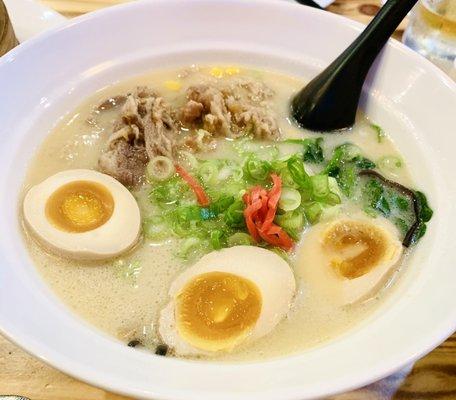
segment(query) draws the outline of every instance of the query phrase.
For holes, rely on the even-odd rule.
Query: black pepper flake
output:
[[[161,356],[166,356],[166,355],[168,351],[168,346],[164,344],[161,344],[156,347],[155,354]]]
[[[128,346],[133,348],[141,344],[141,342],[139,340],[135,339],[133,340],[131,340],[128,344]]]

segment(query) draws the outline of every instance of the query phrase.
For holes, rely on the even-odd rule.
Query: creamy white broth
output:
[[[29,236],[25,234],[31,256],[39,272],[61,300],[78,315],[103,331],[126,343],[137,338],[152,352],[160,341],[157,326],[159,313],[168,301],[168,289],[175,276],[189,265],[173,255],[177,243],[170,239],[162,245],[143,240],[134,249],[117,260],[102,262],[83,262],[67,260],[47,253]],[[48,136],[38,150],[30,165],[24,186],[24,191],[58,171],[77,168],[96,169],[99,155],[112,131],[112,124],[116,117],[116,111],[106,111],[97,116],[95,124],[88,124],[87,120],[96,106],[109,97],[124,93],[139,85],[146,85],[153,88],[171,103],[183,103],[185,89],[192,84],[208,79],[215,79],[210,74],[211,68],[192,67],[155,72],[119,83],[101,90],[64,118]],[[387,291],[383,290],[370,301],[356,305],[344,306],[320,295],[306,279],[306,265],[299,244],[290,258],[297,280],[298,290],[295,301],[289,314],[269,335],[255,342],[242,345],[230,353],[216,355],[212,358],[234,361],[253,360],[279,356],[308,349],[334,338],[350,329],[368,317],[378,306]],[[279,118],[279,124],[284,138],[315,137],[315,134],[297,128],[289,119],[289,100],[293,93],[304,85],[301,80],[274,72],[259,71],[240,67],[241,74],[262,80],[275,91],[274,106]],[[363,155],[375,161],[384,156],[400,156],[389,138],[385,137],[380,142],[368,119],[360,113],[354,128],[343,133],[325,135],[325,144],[331,149],[341,143],[350,142],[358,145],[363,151]],[[405,164],[392,175],[386,176],[406,185],[412,186]],[[144,216],[149,212],[151,206],[147,199],[147,189],[134,192]],[[229,157],[225,146],[219,145],[217,150],[203,157]],[[169,89],[169,81],[179,81],[182,86],[178,91]],[[299,146],[281,146],[284,153],[299,151]],[[304,232],[301,241],[305,245],[308,233]],[[357,207],[352,204],[346,204],[345,211]],[[125,268],[130,264],[136,264],[137,268]]]

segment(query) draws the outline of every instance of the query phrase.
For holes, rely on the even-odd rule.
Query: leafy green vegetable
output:
[[[360,169],[372,169],[376,168],[376,164],[372,161],[360,155],[356,155],[351,161],[355,163],[356,167]]]
[[[394,199],[395,206],[400,210],[402,211],[406,211],[409,210],[409,200],[406,198],[400,195],[397,195]]]
[[[399,230],[404,236],[406,234],[409,228],[409,226],[405,220],[401,218],[397,217],[394,219],[394,223]]]
[[[424,222],[429,222],[431,219],[433,215],[433,210],[429,207],[428,202],[426,197],[423,192],[417,191],[415,192],[418,202],[419,213],[420,219]]]
[[[372,210],[377,211],[387,217],[391,214],[391,208],[388,200],[383,186],[378,180],[374,179],[370,179],[363,188],[363,193],[364,197],[367,201],[368,205]]]
[[[391,220],[399,229],[404,235],[403,244],[406,248],[415,243],[425,234],[427,228],[426,223],[432,218],[433,212],[429,206],[425,195],[421,192],[412,190],[396,182],[388,180],[378,173],[374,171],[362,171],[361,174],[369,179],[363,179],[362,194],[365,205],[365,211],[370,215],[375,216],[380,214]]]
[[[416,244],[425,234],[427,230],[427,226],[426,223],[429,222],[433,215],[433,210],[429,207],[428,202],[426,197],[423,193],[419,191],[415,191],[415,195],[418,203],[418,209],[419,213],[418,220],[418,226],[414,233],[413,237],[411,239],[411,244]]]
[[[305,162],[318,164],[324,162],[324,154],[322,146],[323,142],[323,138],[320,137],[315,139],[289,139],[282,141],[285,143],[297,144],[303,146],[303,159]]]
[[[324,142],[322,137],[314,139],[304,139],[303,161],[318,164],[324,162],[324,154],[321,145]]]
[[[375,163],[361,155],[359,147],[350,143],[345,143],[335,148],[331,159],[330,159],[323,172],[336,179],[344,195],[348,197],[353,197],[358,181],[358,172],[363,169],[372,169],[376,167]]]

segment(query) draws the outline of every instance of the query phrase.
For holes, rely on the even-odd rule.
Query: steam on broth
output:
[[[298,79],[273,72],[228,66],[186,68],[156,72],[103,89],[63,119],[44,141],[29,168],[25,183],[24,219],[27,245],[37,268],[58,296],[78,315],[131,347],[139,346],[161,355],[239,361],[274,357],[308,349],[340,335],[370,316],[388,291],[387,286],[406,259],[406,248],[416,243],[425,232],[426,223],[433,215],[422,192],[416,192],[405,162],[383,130],[360,112],[355,126],[350,131],[325,135],[304,131],[289,120],[289,99],[304,83]],[[27,207],[28,201],[38,206]]]

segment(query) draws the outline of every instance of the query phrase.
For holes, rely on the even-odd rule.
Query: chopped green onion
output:
[[[331,192],[331,193],[336,194],[339,198],[339,200],[341,195],[342,197],[342,193],[341,191],[338,183],[336,179],[332,177],[328,177],[328,185]]]
[[[287,143],[291,144],[304,145],[306,139],[286,139],[281,142],[283,143]]]
[[[278,207],[282,210],[286,211],[290,211],[294,210],[300,206],[301,202],[301,195],[298,190],[291,188],[287,187],[283,187],[281,195],[279,200]]]
[[[383,128],[376,124],[372,123],[371,122],[370,127],[376,132],[377,138],[377,142],[380,143],[382,142],[384,137],[386,137],[386,135],[383,129]]]
[[[184,198],[189,195],[189,190],[188,185],[183,184],[182,180],[174,177],[167,181],[153,185],[153,186],[149,195],[149,199],[151,202],[155,202],[161,205],[169,205],[177,203]]]
[[[301,210],[295,210],[279,215],[276,215],[275,222],[281,227],[295,240],[299,239],[299,235],[302,230],[304,226],[305,221],[303,213]]]
[[[220,230],[212,230],[210,234],[210,241],[213,248],[213,249],[218,250],[222,248],[223,246],[223,240],[222,240],[224,235],[222,231]]]
[[[301,159],[295,156],[289,158],[287,162],[288,169],[292,178],[297,185],[301,188],[305,190],[310,190],[312,187],[312,183],[309,176],[305,170],[304,165]]]
[[[211,211],[216,215],[218,215],[228,210],[229,207],[235,202],[235,198],[232,196],[222,196],[217,200],[215,201],[210,204],[209,209]]]
[[[180,246],[178,253],[179,257],[185,260],[191,260],[196,258],[203,254],[207,248],[207,243],[203,240],[196,237],[190,237],[185,239]]]
[[[174,213],[175,217],[181,221],[187,222],[192,220],[197,221],[202,219],[201,212],[201,207],[200,207],[196,205],[192,205],[190,206],[185,206],[177,208],[173,213]]]
[[[224,215],[224,219],[227,225],[231,227],[243,227],[245,224],[244,214],[243,214],[245,206],[243,200],[238,200],[229,206]]]
[[[250,156],[244,164],[244,173],[247,179],[254,181],[265,181],[269,176],[271,170],[271,166],[269,162],[259,159],[254,156]]]
[[[147,175],[150,180],[161,181],[167,180],[173,176],[175,172],[175,168],[172,160],[167,157],[163,156],[156,156],[150,160],[148,164],[146,169]]]
[[[198,174],[202,181],[207,185],[213,185],[217,184],[219,172],[218,163],[216,160],[207,160],[202,163],[198,171]]]
[[[306,218],[311,224],[315,224],[319,219],[322,213],[323,209],[322,205],[320,203],[316,202],[309,202],[303,205]]]
[[[241,167],[237,165],[229,165],[231,164],[224,166],[218,173],[217,177],[219,181],[224,181],[228,179],[232,179],[236,181],[238,181],[242,179],[243,175],[243,171]]]
[[[227,238],[227,243],[229,247],[231,247],[241,245],[252,245],[253,243],[252,237],[248,234],[243,232],[237,232]]]
[[[351,160],[356,157],[360,155],[362,151],[361,151],[360,147],[352,143],[348,142],[338,146],[335,150],[337,150],[341,152],[343,161],[344,160]]]
[[[153,217],[146,218],[143,223],[143,231],[146,238],[152,240],[161,240],[166,238],[170,233],[170,231],[166,222],[162,216],[151,216]]]
[[[323,200],[330,194],[328,176],[326,175],[315,175],[310,178],[312,183],[312,187],[313,197],[317,200]]]
[[[380,158],[377,162],[380,170],[386,173],[393,173],[395,172],[403,166],[403,162],[402,161],[399,157],[395,156],[387,156]]]
[[[337,206],[325,207],[324,207],[321,214],[319,218],[319,221],[325,221],[330,220],[334,218],[339,215],[341,211],[341,207],[336,205]]]

